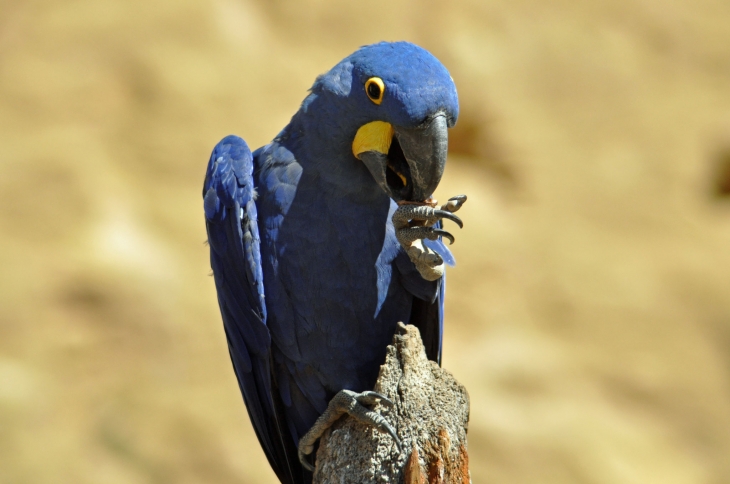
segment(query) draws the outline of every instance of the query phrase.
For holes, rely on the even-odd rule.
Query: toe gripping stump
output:
[[[469,414],[469,398],[465,388],[456,381],[450,373],[428,360],[417,327],[400,324],[392,343],[387,350],[386,361],[382,366],[373,392],[356,393],[348,391],[341,392],[334,397],[327,411],[300,443],[301,458],[312,451],[316,440],[320,438],[313,478],[314,484],[335,483],[449,483],[470,484],[466,436]],[[354,418],[340,417],[347,414]]]

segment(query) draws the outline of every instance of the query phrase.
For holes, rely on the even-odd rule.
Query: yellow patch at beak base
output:
[[[374,121],[361,126],[358,130],[352,144],[352,150],[355,157],[359,157],[362,152],[372,151],[387,154],[390,148],[394,131],[392,125],[386,122],[380,121]]]

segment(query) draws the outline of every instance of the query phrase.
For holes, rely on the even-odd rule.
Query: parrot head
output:
[[[458,100],[455,85],[448,71],[434,56],[424,49],[408,42],[383,42],[360,48],[316,80],[310,94],[301,107],[317,117],[317,123],[327,128],[320,131],[329,138],[328,142],[348,151],[348,157],[366,168],[379,187],[395,201],[423,202],[431,196],[439,183],[445,167],[448,139],[447,129],[454,125],[458,116]]]

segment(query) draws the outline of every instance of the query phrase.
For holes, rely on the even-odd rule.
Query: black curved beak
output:
[[[377,151],[366,151],[359,154],[358,158],[362,160],[378,184],[396,201],[406,201],[423,202],[432,195],[439,183],[445,168],[448,147],[447,120],[445,114],[438,113],[416,128],[406,128],[393,126],[394,134],[387,154]]]

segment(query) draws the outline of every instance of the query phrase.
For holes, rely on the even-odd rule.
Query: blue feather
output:
[[[455,266],[455,260],[451,252],[448,248],[443,242],[440,236],[438,240],[434,240],[424,239],[423,244],[430,249],[441,256],[441,257],[448,266]]]

